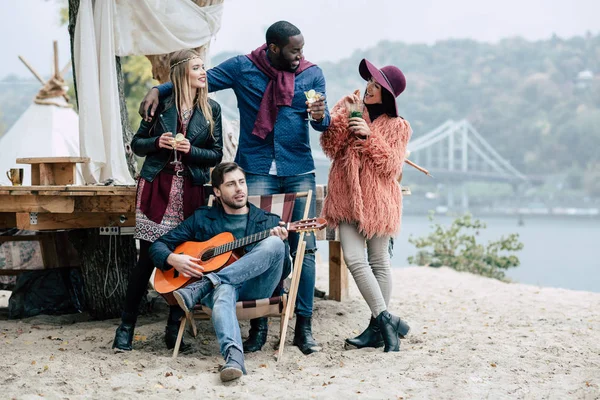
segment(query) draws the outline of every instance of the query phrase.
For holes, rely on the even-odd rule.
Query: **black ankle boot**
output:
[[[398,317],[391,314],[387,311],[383,311],[376,318],[384,343],[384,352],[397,352],[400,348],[400,337],[406,336],[410,330],[410,328],[407,323]]]
[[[370,322],[367,328],[358,336],[354,338],[350,338],[345,340],[346,343],[359,349],[362,348],[369,347],[378,348],[384,346],[384,344],[380,329],[377,320],[373,317],[371,317]]]
[[[165,334],[164,338],[167,349],[171,350],[174,349],[177,339],[179,329],[179,325],[167,324],[165,330]],[[182,337],[182,342],[181,342],[179,351],[184,352],[190,349],[191,345],[185,343]]]
[[[243,344],[244,353],[248,353],[253,352],[260,351],[266,342],[267,338],[268,330],[268,317],[260,317],[262,318],[250,319],[250,327],[249,334],[248,338]]]
[[[112,348],[123,351],[132,351],[132,340],[133,342],[135,323],[126,323],[122,322],[116,330],[115,337],[113,343]]]
[[[316,352],[322,351],[322,349],[315,340],[312,335],[311,324],[311,317],[304,317],[296,314],[296,318],[295,333],[293,343],[295,345],[306,355]]]

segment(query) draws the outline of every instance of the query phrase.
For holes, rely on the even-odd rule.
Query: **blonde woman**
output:
[[[135,238],[140,240],[140,255],[136,266],[130,276],[121,322],[116,331],[113,348],[125,351],[132,350],[132,340],[140,302],[145,293],[154,266],[149,256],[149,247],[155,240],[175,227],[204,203],[203,185],[209,181],[209,169],[219,163],[222,158],[221,110],[219,104],[207,97],[208,89],[204,64],[198,53],[192,50],[182,50],[172,54],[170,61],[170,76],[174,89],[171,95],[161,100],[154,118],[149,121],[142,121],[131,143],[132,150],[137,155],[145,158],[138,182],[136,201],[136,219]],[[172,349],[176,342],[179,320],[184,312],[177,306],[171,306],[165,334],[166,347]],[[174,141],[180,132],[179,140]]]

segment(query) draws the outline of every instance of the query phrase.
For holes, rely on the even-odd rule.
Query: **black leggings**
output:
[[[135,267],[131,272],[127,289],[124,307],[123,308],[122,320],[124,323],[135,324],[136,322],[139,308],[142,297],[146,294],[148,283],[154,267],[149,255],[149,249],[152,243],[144,240],[140,240],[140,249],[138,261]],[[169,318],[167,324],[172,325],[179,324],[180,318],[184,315],[183,311],[178,305],[170,306]]]

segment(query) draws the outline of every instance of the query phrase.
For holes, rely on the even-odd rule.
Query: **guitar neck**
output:
[[[219,246],[214,249],[213,257],[222,254],[244,247],[250,244],[255,243],[264,239],[270,236],[271,228],[263,231],[256,233],[223,245]],[[287,224],[286,227],[287,228],[289,224]]]

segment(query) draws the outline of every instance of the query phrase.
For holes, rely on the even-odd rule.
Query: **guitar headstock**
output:
[[[315,231],[323,229],[327,226],[327,221],[323,218],[310,218],[312,219],[307,219],[289,223],[288,226],[288,231],[298,232],[307,231]]]

